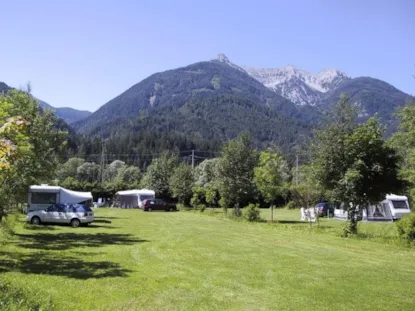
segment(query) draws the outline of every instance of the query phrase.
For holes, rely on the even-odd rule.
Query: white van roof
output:
[[[119,191],[115,194],[122,195],[133,195],[146,194],[155,195],[155,191],[147,189],[132,189],[134,190],[129,190]]]
[[[396,200],[401,201],[399,200],[406,201],[408,200],[407,196],[398,195],[392,194],[388,194],[387,196],[386,194],[386,199],[389,200]]]

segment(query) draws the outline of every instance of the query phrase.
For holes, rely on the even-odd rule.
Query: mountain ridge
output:
[[[79,110],[69,107],[60,107],[56,108],[45,102],[35,97],[35,98],[39,104],[39,106],[43,109],[49,109],[53,111],[58,118],[60,118],[69,124],[72,124],[85,118],[92,114],[91,112],[84,110]],[[0,81],[0,93],[6,93],[10,90],[14,89],[5,83]]]

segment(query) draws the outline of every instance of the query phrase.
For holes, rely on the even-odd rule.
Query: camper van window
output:
[[[56,193],[39,193],[33,192],[31,196],[31,203],[34,204],[55,204],[56,202]]]
[[[393,205],[395,209],[408,209],[408,207],[406,203],[406,201],[392,201]]]

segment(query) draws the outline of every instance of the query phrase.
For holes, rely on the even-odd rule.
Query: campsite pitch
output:
[[[321,232],[311,232],[306,224],[298,223],[298,211],[276,211],[274,217],[280,224],[257,223],[251,224],[193,212],[166,213],[160,212],[146,213],[140,210],[95,209],[96,220],[92,226],[73,229],[65,226],[31,226],[19,224],[13,237],[0,247],[0,306],[19,311],[19,303],[7,305],[6,297],[21,297],[23,307],[36,301],[41,307],[62,310],[414,310],[415,252],[412,248],[366,240],[340,238],[333,232],[342,225],[334,220],[323,220]],[[381,224],[390,231],[394,231],[393,224]],[[372,224],[362,224],[365,231]]]

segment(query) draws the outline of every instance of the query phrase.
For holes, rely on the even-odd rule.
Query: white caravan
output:
[[[357,217],[362,220],[367,221],[393,221],[401,218],[406,215],[411,213],[411,212],[407,196],[402,196],[391,194],[386,196],[385,200],[377,204],[369,206],[358,213]],[[339,220],[347,220],[348,216],[347,212],[344,208],[342,203],[339,208],[335,208],[334,217]]]
[[[120,191],[116,193],[115,197],[115,201],[119,201],[119,207],[124,208],[143,208],[143,202],[146,200],[151,199],[155,199],[155,191],[147,189],[143,189],[139,190],[130,190]]]
[[[91,192],[82,192],[69,190],[58,186],[40,185],[33,185],[29,187],[28,200],[28,212],[43,210],[56,203],[69,204],[88,203],[87,205],[89,205],[88,201],[92,201],[92,196]]]

